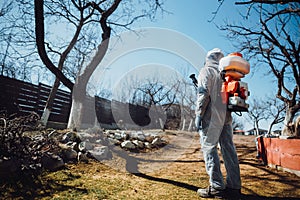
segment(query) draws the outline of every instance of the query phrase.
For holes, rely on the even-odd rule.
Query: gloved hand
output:
[[[202,125],[201,116],[199,115],[197,115],[195,119],[195,126],[197,131],[201,130],[202,129]]]

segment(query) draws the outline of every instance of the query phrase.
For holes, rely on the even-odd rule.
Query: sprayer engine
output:
[[[234,111],[247,112],[249,107],[249,104],[245,103],[249,95],[248,86],[248,84],[242,81],[230,80],[231,79],[230,77],[226,77],[224,82],[223,82],[221,91],[223,104],[227,104],[227,106],[229,111]]]
[[[247,61],[243,59],[241,53],[232,53],[227,56],[222,58],[219,63],[219,68],[223,81],[221,92],[223,104],[227,104],[228,111],[239,112],[248,112],[249,104],[245,103],[249,95],[248,87],[247,83],[240,81],[244,76],[250,72],[250,65]]]

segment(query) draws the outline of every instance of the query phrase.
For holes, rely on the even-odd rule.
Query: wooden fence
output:
[[[35,112],[41,116],[51,89],[51,86],[40,83],[37,85],[6,77],[0,76],[0,113],[4,113],[8,116],[15,114],[19,116],[28,114],[31,112]],[[149,110],[142,106],[124,103],[116,101],[113,101],[95,96],[90,98],[94,106],[88,109],[95,109],[97,118],[102,127],[116,128],[120,118],[122,123],[127,125],[127,128],[146,126],[148,128],[159,128],[161,125],[157,122],[152,124],[149,115]],[[52,122],[64,124],[65,128],[68,121],[71,105],[71,93],[63,90],[58,90],[51,113],[49,117],[49,121]],[[176,118],[177,123],[174,126],[174,120],[172,120],[172,129],[179,127],[180,120],[178,121],[181,115],[169,117],[172,119]],[[165,119],[168,123],[171,120]],[[156,112],[156,116],[160,115]],[[151,126],[147,126],[150,122]],[[128,113],[130,117],[126,116]]]
[[[36,85],[13,79],[6,77],[0,76],[0,111],[5,112],[8,116],[14,114],[21,115],[25,115],[31,112],[35,112],[40,115],[42,115],[44,107],[45,107],[51,88],[50,86],[41,83],[38,85]],[[50,116],[49,117],[49,121],[57,122],[62,123],[67,123],[71,105],[71,93],[62,90],[58,90],[55,98],[53,108]]]

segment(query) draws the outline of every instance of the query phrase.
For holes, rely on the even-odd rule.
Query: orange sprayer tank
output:
[[[238,53],[232,53],[227,56],[222,58],[219,63],[219,69],[222,73],[223,79],[222,89],[221,90],[222,100],[224,104],[227,104],[228,109],[232,111],[247,111],[249,106],[245,101],[248,97],[249,93],[247,83],[239,81],[240,79],[250,72],[250,65],[247,61],[242,58],[242,54]]]
[[[229,55],[222,58],[219,63],[219,70],[221,71],[225,71],[225,76],[229,76],[233,79],[238,80],[243,77],[250,72],[250,65],[246,60],[242,58],[242,54],[237,52],[229,54]]]

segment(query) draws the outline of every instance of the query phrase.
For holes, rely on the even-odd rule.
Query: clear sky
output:
[[[137,27],[157,27],[164,28],[176,31],[195,41],[198,45],[202,46],[205,52],[213,48],[218,47],[224,51],[225,55],[231,52],[238,51],[233,46],[229,40],[225,37],[226,33],[219,30],[216,25],[221,25],[225,23],[225,21],[234,22],[238,22],[241,18],[238,12],[244,12],[246,11],[244,6],[240,6],[234,5],[234,0],[226,0],[220,8],[215,17],[213,13],[218,9],[218,1],[216,0],[203,1],[199,0],[167,0],[164,5],[165,9],[171,14],[165,13],[162,15],[158,14],[155,22],[144,21],[134,25]],[[248,83],[251,95],[250,98],[259,98],[263,97],[267,94],[275,93],[276,87],[276,83],[272,81],[271,77],[266,76],[267,71],[261,69],[253,71],[242,80]],[[268,128],[267,122],[261,122],[261,128]],[[245,129],[249,129],[253,127],[250,123],[245,123]],[[163,62],[164,65],[166,62],[159,60],[155,60],[156,63]],[[167,56],[162,56],[161,60],[169,58]],[[182,61],[177,61],[179,65],[185,63]],[[200,52],[198,56],[203,56]],[[208,21],[214,18],[212,22]],[[198,66],[194,66],[199,68],[203,66]]]
[[[115,59],[112,63],[103,67],[101,72],[101,67],[93,74],[97,77],[105,77],[104,81],[115,89],[120,84],[122,79],[126,79],[128,74],[134,72],[141,72],[148,73],[143,68],[151,63],[157,66],[164,66],[171,72],[172,70],[181,73],[185,73],[182,78],[191,73],[197,73],[199,68],[203,66],[205,53],[210,50],[216,47],[222,49],[225,55],[232,52],[237,51],[226,37],[226,33],[219,30],[215,25],[223,25],[225,21],[232,22],[239,22],[241,18],[238,12],[245,13],[246,11],[245,6],[239,6],[234,4],[235,0],[225,0],[223,4],[218,11],[216,15],[212,14],[218,9],[219,4],[218,0],[165,0],[164,7],[167,12],[162,14],[158,12],[155,22],[144,20],[134,24],[133,28],[153,27],[162,28],[169,31],[172,37],[168,39],[168,33],[162,36],[158,36],[152,41],[157,41],[167,48],[172,51],[167,51],[158,44],[149,44],[162,51],[154,51],[150,48],[145,52],[132,51]],[[276,83],[272,81],[272,77],[266,76],[267,70],[263,68],[256,70],[251,70],[251,73],[242,80],[248,83],[249,89],[251,94],[249,100],[252,98],[260,98],[275,92],[276,88]],[[175,56],[183,53],[178,50],[182,50],[191,54],[185,57]],[[267,123],[263,122],[260,127],[267,129]],[[181,67],[185,67],[190,64],[193,66],[186,69],[178,69]],[[251,124],[246,124],[245,129],[252,128]],[[104,73],[105,76],[100,76],[97,73]],[[254,19],[248,23],[256,23]],[[167,43],[169,39],[173,39],[171,43]],[[252,61],[249,61],[252,69],[253,69]],[[214,18],[212,22],[208,21]],[[62,29],[56,29],[59,31]]]
[[[202,0],[187,0],[183,1],[177,0],[165,1],[165,8],[173,14],[166,14],[162,17],[158,16],[156,23],[145,23],[144,26],[163,27],[178,31],[193,39],[207,51],[216,47],[217,47],[223,50],[225,54],[237,51],[226,37],[226,33],[218,29],[215,25],[222,25],[227,21],[237,23],[239,22],[241,18],[240,13],[245,13],[246,11],[245,7],[241,5],[235,5],[233,0],[225,0],[215,16],[213,14],[218,8],[218,0],[213,0],[205,1],[205,5]],[[267,70],[256,69],[243,80],[249,82],[249,87],[253,95],[263,97],[267,94],[275,92],[275,89],[271,89],[270,85],[274,85],[276,88],[276,83],[274,83],[274,79],[266,77]],[[214,18],[212,22],[208,22],[213,18]]]

